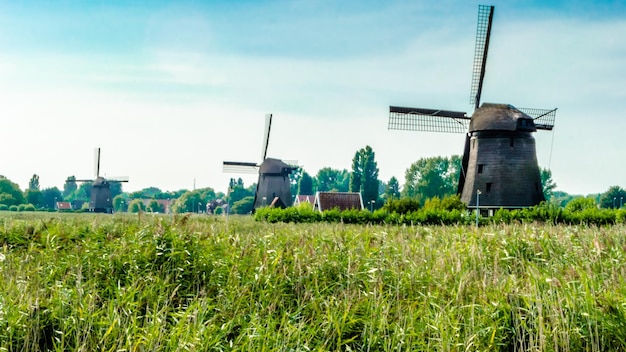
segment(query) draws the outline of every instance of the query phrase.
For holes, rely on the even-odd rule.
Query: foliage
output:
[[[626,190],[618,186],[611,186],[607,191],[603,193],[600,197],[599,203],[601,208],[618,208],[623,205],[626,200]]]
[[[233,204],[245,198],[250,196],[254,197],[256,190],[256,184],[252,184],[251,186],[247,188],[245,187],[242,179],[240,178],[237,179],[231,178],[229,186],[229,193],[228,195],[230,204]]]
[[[289,174],[290,188],[290,193],[293,195],[297,194],[300,182],[301,179],[304,171],[302,167],[299,166],[292,170],[293,171]]]
[[[146,207],[143,201],[139,199],[132,199],[128,205],[128,212],[135,213],[141,212],[146,210]]]
[[[156,213],[165,213],[165,207],[160,203],[157,200],[153,199],[154,200],[150,200],[147,207],[147,211],[150,211]]]
[[[126,212],[128,209],[129,204],[129,200],[124,197],[126,196],[122,195],[118,195],[113,198],[112,202],[113,208],[115,212]]]
[[[581,197],[577,197],[568,202],[566,206],[565,205],[565,209],[571,212],[578,212],[582,211],[586,209],[593,209],[598,207],[598,206],[595,200],[591,198]]]
[[[232,204],[231,210],[229,212],[232,214],[250,214],[253,210],[254,202],[254,198],[253,196],[249,196],[233,203]]]
[[[8,206],[5,204],[0,204],[0,211],[7,211],[9,210],[9,206]]]
[[[552,178],[552,174],[551,170],[545,168],[541,168],[540,171],[540,177],[542,184],[542,188],[544,197],[546,200],[550,200],[552,198],[554,190],[555,190],[557,186],[553,179]]]
[[[449,210],[447,211],[454,210],[465,211],[467,208],[466,204],[461,201],[459,195],[450,195],[440,199],[437,197],[431,198],[426,200],[424,204],[424,209],[427,210]]]
[[[64,185],[63,193],[63,197],[68,201],[70,201],[70,200],[66,198],[69,197],[72,193],[78,189],[78,186],[76,182],[76,177],[72,175],[68,177]]]
[[[293,193],[291,194],[308,195],[312,195],[314,194],[313,189],[313,180],[311,176],[305,171],[303,171],[298,184],[298,188],[297,193]]]
[[[27,203],[32,204],[38,207],[43,207],[43,193],[39,189],[29,188],[24,192],[25,200]]]
[[[317,186],[317,191],[324,192],[329,192],[333,191],[338,192],[348,192],[349,188],[350,174],[346,169],[341,170],[333,169],[329,167],[326,167],[319,170],[315,177],[316,182]]]
[[[18,185],[10,180],[3,176],[0,176],[0,204],[5,204],[9,206],[23,204],[25,201],[23,194]]]
[[[385,188],[384,195],[387,200],[400,198],[401,194],[400,193],[400,187],[398,179],[394,176],[392,176]]]
[[[390,199],[385,202],[383,209],[390,213],[405,214],[412,212],[418,211],[421,206],[419,200],[412,198],[401,198],[399,199]]]
[[[205,211],[207,202],[210,202],[216,199],[216,195],[213,189],[209,187],[203,188],[192,191],[189,191],[180,196],[175,202],[173,206],[173,212],[177,213],[188,212],[197,213]]]
[[[34,174],[31,178],[29,182],[29,185],[27,190],[39,190],[40,188],[39,176],[36,174]]]
[[[48,209],[55,209],[56,202],[63,201],[63,196],[61,191],[56,187],[46,188],[42,190],[42,201],[41,206]]]
[[[375,204],[380,204],[378,188],[380,182],[378,178],[379,169],[375,160],[375,153],[369,145],[357,151],[353,159],[351,176],[350,181],[350,192],[360,192],[364,201],[366,202],[375,201]]]
[[[314,350],[391,351],[460,350],[501,351],[586,350],[597,351],[625,350],[624,270],[626,266],[624,226],[544,225],[526,220],[480,226],[408,226],[371,225],[383,210],[372,212],[347,211],[343,222],[301,224],[252,222],[250,217],[209,217],[189,215],[167,217],[77,214],[2,213],[0,239],[0,351],[153,350]],[[412,221],[444,222],[456,212],[440,213],[422,210],[410,216]],[[554,218],[559,207],[545,205],[526,211],[505,211],[523,220],[523,213]],[[624,214],[624,210],[585,208],[592,214]],[[315,215],[329,218],[341,216],[340,211]],[[366,226],[353,224],[368,218],[372,221]]]
[[[443,197],[456,194],[461,166],[461,158],[458,156],[453,156],[449,158],[443,157],[433,157],[420,159],[414,163],[406,170],[405,177],[405,183],[401,194],[406,197],[415,197],[419,199],[427,199],[435,197]]]

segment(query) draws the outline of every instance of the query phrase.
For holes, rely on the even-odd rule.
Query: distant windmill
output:
[[[290,181],[289,176],[297,167],[281,160],[267,157],[272,118],[272,114],[267,114],[265,124],[261,163],[247,162],[223,161],[223,172],[258,173],[259,175],[255,194],[254,205],[254,209],[271,204],[277,198],[277,202],[274,203],[275,206],[286,207],[291,206],[293,202],[290,187]]]
[[[90,197],[89,208],[88,208],[90,212],[106,213],[113,213],[113,209],[110,185],[111,183],[128,182],[128,177],[121,177],[105,178],[100,175],[100,148],[96,148],[95,151],[94,161],[95,171],[95,180],[84,179],[80,180],[75,180],[75,182],[92,182],[92,188]]]
[[[470,118],[463,112],[435,109],[413,108],[390,106],[389,129],[455,133],[466,133],[466,138],[458,190],[462,201],[471,206],[476,206],[476,195],[480,194],[479,205],[486,207],[525,207],[535,205],[544,200],[534,138],[531,134],[539,130],[553,130],[556,109],[535,109],[519,108],[506,104],[480,103],[493,17],[494,7],[479,5],[478,22],[470,101],[475,110]]]

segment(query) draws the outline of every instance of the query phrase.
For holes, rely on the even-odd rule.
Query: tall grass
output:
[[[143,217],[78,214],[0,214],[0,351],[95,351],[215,351],[238,350],[270,351],[341,350],[382,351],[467,351],[475,350],[538,351],[618,350],[626,348],[625,227],[548,226],[527,224],[469,227],[364,226],[320,223],[308,224],[258,223],[247,217]]]

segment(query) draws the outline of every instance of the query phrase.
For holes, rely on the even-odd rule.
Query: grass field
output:
[[[0,213],[0,351],[232,351],[322,351],[331,350],[388,351],[472,351],[476,350],[601,351],[626,349],[626,226],[590,227],[531,225],[509,225],[474,227],[353,226],[338,224],[270,224],[254,221],[249,217],[165,216]]]

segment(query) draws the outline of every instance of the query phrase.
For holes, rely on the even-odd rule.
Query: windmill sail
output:
[[[223,172],[232,173],[238,173],[253,174],[258,173],[259,164],[251,162],[245,162],[223,161]]]
[[[476,110],[480,105],[480,101],[485,72],[488,51],[491,31],[491,27],[494,10],[494,6],[479,5],[478,20],[476,37],[475,50],[470,98],[470,104],[473,104]]]
[[[390,106],[389,111],[390,111],[388,129],[433,132],[458,133],[463,133],[467,132],[470,117],[464,112],[453,111],[433,109],[415,108]]]
[[[260,160],[265,160],[267,156],[267,151],[269,143],[270,132],[271,128],[272,114],[267,114],[265,115],[265,119],[264,138],[262,148],[262,159]]]
[[[553,109],[547,109],[525,108],[519,108],[517,109],[533,118],[535,126],[538,130],[552,130],[554,126],[555,117],[557,108]]]

